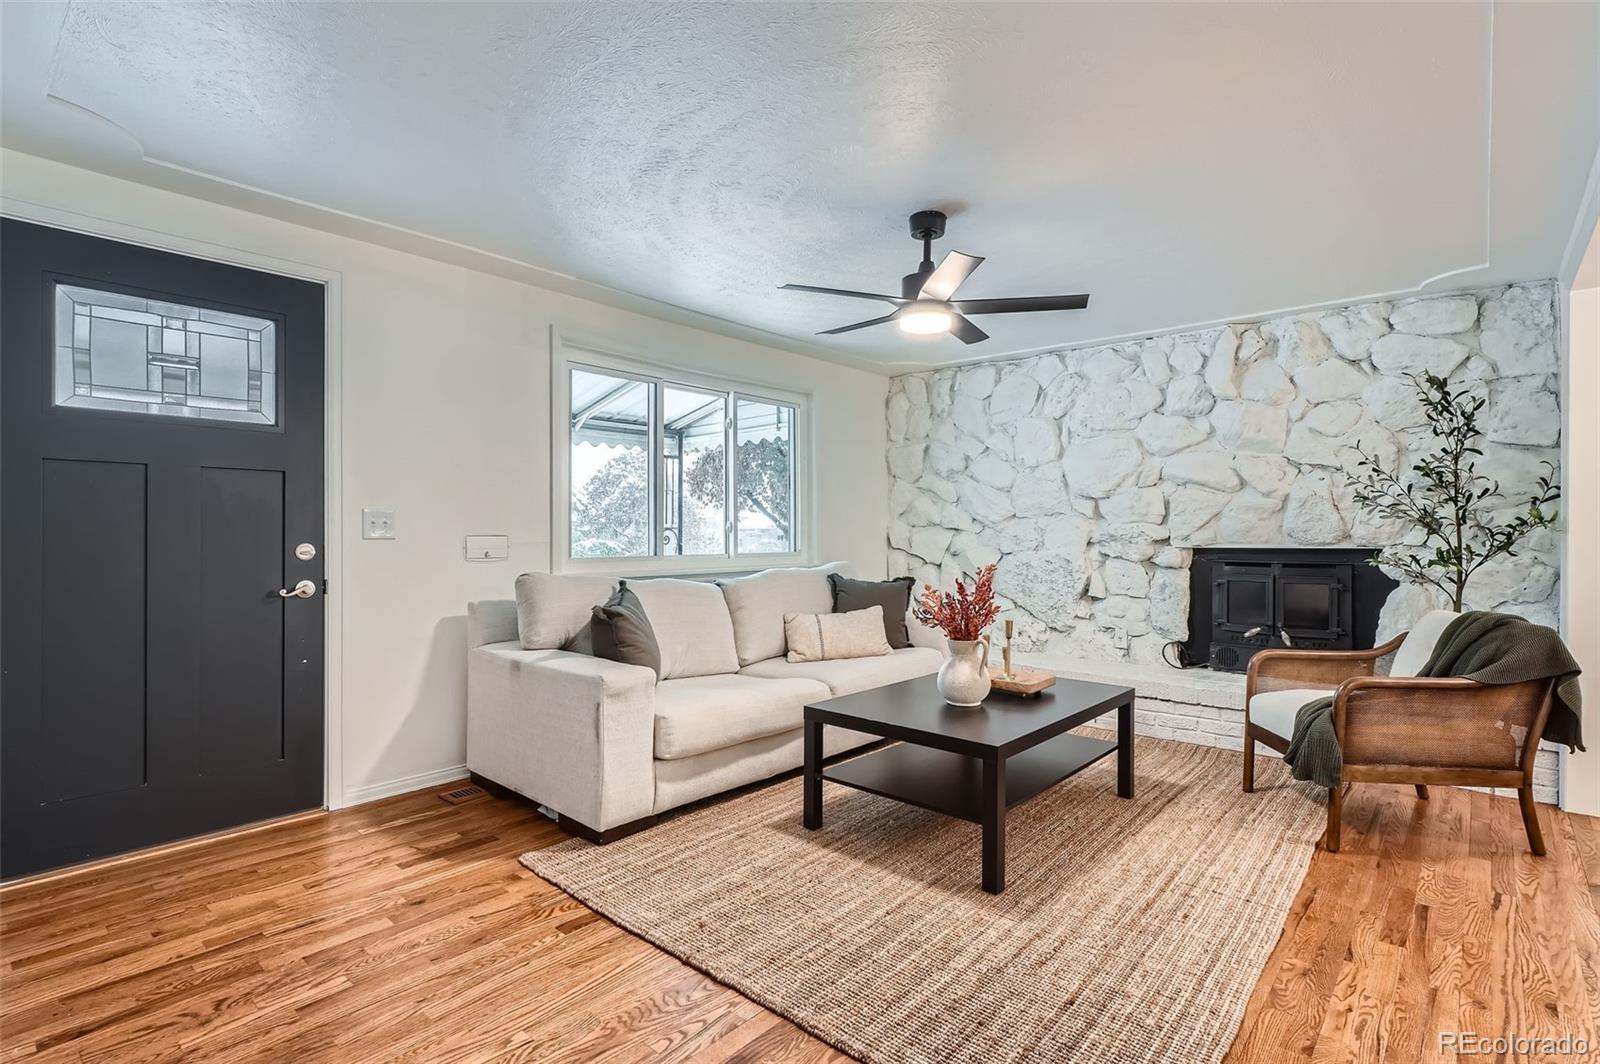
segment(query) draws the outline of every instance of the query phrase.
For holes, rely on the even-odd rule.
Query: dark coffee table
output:
[[[823,779],[980,824],[983,830],[982,885],[987,892],[1001,893],[1005,877],[1005,820],[1007,811],[1114,752],[1118,754],[1117,795],[1133,798],[1134,689],[1064,678],[1038,696],[1025,699],[992,693],[981,708],[960,708],[947,704],[938,692],[934,677],[928,676],[804,706],[804,827],[821,828]],[[823,767],[823,727],[832,725],[902,741],[844,762]],[[1116,743],[1068,732],[1115,708],[1119,714]]]

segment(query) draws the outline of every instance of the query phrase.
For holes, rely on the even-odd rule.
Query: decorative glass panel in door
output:
[[[662,555],[722,555],[726,553],[726,436],[727,396],[663,383],[662,388],[663,498]]]
[[[570,380],[571,440],[570,463],[570,556],[574,558],[615,557],[644,557],[652,554],[650,442],[654,415],[654,384],[597,370],[573,368]]]
[[[277,424],[277,326],[271,320],[73,285],[55,285],[54,406],[263,425]]]
[[[794,471],[793,462],[795,408],[788,405],[740,397],[736,402],[735,432],[736,460],[734,481],[737,504],[736,549],[739,554],[788,553],[796,549],[793,522]]]

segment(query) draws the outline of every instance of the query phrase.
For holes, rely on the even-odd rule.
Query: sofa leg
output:
[[[1243,792],[1248,794],[1254,792],[1255,750],[1256,743],[1247,726],[1244,737]]]
[[[570,834],[596,845],[604,845],[646,829],[654,825],[660,819],[654,815],[628,823],[601,830],[590,827],[564,814],[557,814],[557,824]]]
[[[1524,785],[1518,789],[1519,802],[1526,831],[1532,853],[1537,856],[1545,856],[1546,850],[1539,823],[1531,785]]]
[[[1325,847],[1330,852],[1339,852],[1340,844],[1343,787],[1334,787],[1329,790],[1327,817],[1327,827],[1325,837]]]
[[[1421,784],[1415,784],[1415,790],[1419,800],[1429,800],[1429,793],[1427,785]]]
[[[504,799],[516,797],[516,793],[504,786],[477,773],[469,773],[470,781],[485,791],[492,797],[498,799]]]

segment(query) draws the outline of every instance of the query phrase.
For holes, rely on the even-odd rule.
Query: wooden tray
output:
[[[1058,679],[1054,673],[1014,665],[1011,677],[1004,676],[1000,670],[991,669],[990,676],[993,690],[1023,696],[1035,695],[1055,684]]]

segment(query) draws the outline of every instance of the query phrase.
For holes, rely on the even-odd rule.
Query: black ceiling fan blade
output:
[[[983,257],[967,255],[957,251],[949,251],[920,289],[919,298],[928,300],[947,301],[978,266],[984,261]]]
[[[989,338],[988,334],[981,329],[960,313],[952,313],[952,320],[951,333],[967,344],[972,344],[980,342]]]
[[[953,301],[953,305],[963,314],[990,314],[1084,309],[1089,305],[1089,294],[961,300]]]
[[[819,332],[815,335],[835,335],[889,322],[895,319],[899,313],[899,309],[885,316]]]
[[[902,305],[909,301],[901,297],[856,291],[799,284],[783,284],[780,289],[800,291],[887,302],[897,306]]]

